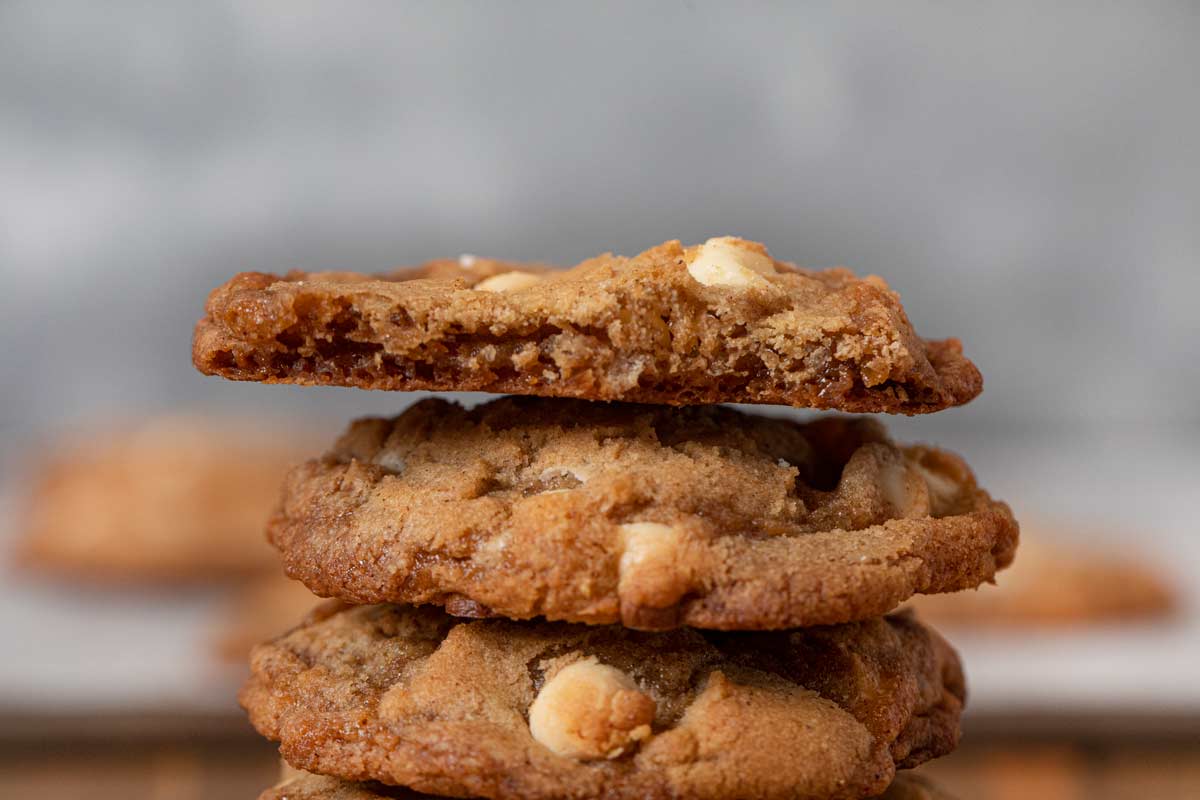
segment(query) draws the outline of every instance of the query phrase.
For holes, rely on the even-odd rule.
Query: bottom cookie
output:
[[[425,794],[401,787],[390,787],[375,783],[367,784],[350,782],[322,776],[301,774],[286,780],[260,794],[259,800],[438,800],[437,796]],[[955,800],[952,796],[946,793],[921,776],[901,773],[883,794],[876,796],[881,800]]]
[[[297,768],[353,781],[379,781],[435,794],[520,800],[602,796],[610,800],[751,800],[858,800],[882,793],[900,768],[915,766],[954,749],[965,690],[958,657],[939,636],[906,613],[845,625],[771,633],[720,633],[686,629],[648,634],[614,626],[456,619],[437,609],[386,605],[347,607],[330,604],[313,613],[306,623],[256,650],[241,699],[259,733],[281,742],[281,754]]]

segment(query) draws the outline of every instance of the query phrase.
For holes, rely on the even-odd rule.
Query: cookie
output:
[[[923,615],[949,625],[1010,627],[1031,626],[1072,626],[1129,621],[1146,621],[1166,618],[1179,608],[1179,597],[1166,578],[1135,554],[1106,550],[1092,537],[1074,537],[1089,544],[1085,547],[1072,546],[1070,541],[1046,528],[1036,527],[1023,537],[1021,558],[992,585],[983,585],[975,591],[914,599],[914,604]]]
[[[243,664],[254,646],[290,629],[320,602],[304,585],[271,571],[252,578],[233,592],[227,603],[218,628],[215,645],[218,656],[223,660]]]
[[[848,625],[769,633],[676,631],[649,634],[620,627],[455,618],[433,608],[389,605],[346,607],[333,602],[289,634],[257,648],[240,699],[258,732],[281,743],[280,752],[296,768],[353,781],[378,781],[434,794],[519,800],[586,797],[688,800],[692,798],[865,798],[881,793],[900,767],[912,767],[954,748],[965,690],[958,657],[940,637],[905,613]]]
[[[302,774],[288,779],[260,794],[259,800],[438,800],[438,796],[426,794],[402,787],[392,787],[377,783],[354,783],[324,776]],[[893,783],[883,794],[878,796],[879,800],[955,800],[950,796],[922,777],[906,773],[899,773]]]
[[[958,340],[928,341],[916,335],[895,293],[879,277],[858,278],[843,268],[815,272],[772,259],[760,244],[722,236],[688,248],[673,240],[631,258],[603,254],[564,272],[476,259],[461,265],[439,261],[419,269],[375,277],[350,273],[241,274],[211,294],[194,338],[193,361],[201,372],[233,379],[398,390],[455,390],[683,405],[727,402],[780,404],[858,412],[928,413],[970,401],[983,389],[980,373],[963,355]]]
[[[1018,529],[1007,507],[984,493],[960,458],[938,449],[894,445],[877,422],[837,417],[804,424],[717,407],[642,406],[540,398],[501,398],[470,410],[439,399],[424,400],[396,418],[357,421],[327,456],[300,465],[287,476],[281,506],[268,525],[268,537],[281,550],[287,573],[320,595],[356,602],[435,603],[461,615],[612,623],[653,631],[682,625],[723,629],[774,629],[851,621],[884,614],[916,592],[954,591],[987,581],[1013,558]]]
[[[134,425],[64,440],[45,460],[26,499],[25,536],[18,546],[18,559],[29,565],[91,579],[119,581],[207,580],[278,569],[277,558],[263,536],[264,524],[278,498],[279,487],[289,466],[301,456],[303,442],[284,442],[250,423],[181,416],[149,419]]]

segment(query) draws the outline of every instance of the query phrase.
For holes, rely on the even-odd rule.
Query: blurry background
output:
[[[967,407],[893,425],[903,436],[934,440],[965,453],[986,485],[1015,506],[1136,549],[1181,586],[1189,614],[1197,607],[1187,579],[1199,564],[1191,498],[1199,482],[1200,298],[1200,5],[1193,3],[798,4],[469,2],[288,3],[9,3],[0,4],[0,449],[10,481],[18,481],[26,448],[66,426],[180,409],[322,419],[332,433],[354,413],[398,411],[411,398],[348,390],[240,385],[202,377],[189,365],[190,332],[209,290],[239,270],[338,269],[373,271],[463,252],[570,264],[604,250],[633,254],[663,240],[734,234],[765,242],[777,257],[814,267],[841,264],[887,277],[924,336],[959,336],[986,377],[986,392]],[[1057,634],[1043,642],[1045,660],[1003,662],[1007,641],[966,660],[994,701],[1027,720],[1056,700],[1075,716],[1106,696],[1125,719],[1141,708],[1193,732],[1200,708],[1194,676],[1197,640],[1191,627],[1084,638],[1081,660],[1063,659]],[[34,587],[9,604],[7,624],[26,625],[29,657],[65,658],[29,610],[62,600]],[[30,664],[7,655],[1,678],[16,687]],[[1049,665],[1050,675],[1013,675],[1012,665]]]

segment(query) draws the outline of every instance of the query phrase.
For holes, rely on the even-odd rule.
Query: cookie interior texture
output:
[[[981,373],[963,355],[958,340],[927,341],[916,335],[895,293],[878,277],[858,278],[845,269],[806,270],[770,258],[757,243],[723,239],[687,248],[673,240],[629,258],[605,254],[565,271],[480,259],[435,263],[378,277],[351,273],[240,274],[211,294],[194,338],[193,361],[202,372],[239,380],[351,386],[374,389],[479,391],[684,405],[725,402],[768,403],[859,412],[927,413],[971,401],[982,389]],[[715,242],[727,242],[755,271],[733,264],[738,280],[706,277],[695,269]]]
[[[664,407],[535,398],[501,398],[470,410],[436,398],[422,401],[397,418],[359,420],[326,456],[297,467],[287,478],[282,505],[269,523],[269,538],[281,550],[287,572],[319,595],[357,602],[440,603],[454,614],[611,623],[653,631],[685,625],[722,629],[774,629],[851,621],[884,614],[914,594],[974,588],[1012,560],[1018,529],[1006,505],[988,497],[959,457],[936,448],[896,446],[874,421],[841,417],[806,423],[758,416],[723,407]]]
[[[298,769],[353,781],[378,781],[435,794],[531,800],[565,797],[652,798],[865,798],[884,792],[899,767],[912,767],[955,747],[965,689],[958,657],[939,636],[904,613],[854,624],[775,633],[725,633],[682,629],[666,633],[643,633],[615,626],[457,619],[435,609],[388,605],[344,607],[332,602],[300,627],[254,651],[251,677],[239,697],[259,733],[281,742],[281,754]],[[649,731],[621,750],[589,756],[561,755],[531,732],[530,711],[544,691],[582,662],[621,673],[633,693],[653,701]],[[560,706],[556,724],[589,736],[594,706]]]
[[[316,775],[301,775],[284,781],[260,794],[259,800],[437,800],[437,796],[426,794],[402,787],[395,787],[377,783],[358,783]],[[951,797],[923,777],[906,773],[899,773],[885,792],[878,796],[879,800],[955,800]]]

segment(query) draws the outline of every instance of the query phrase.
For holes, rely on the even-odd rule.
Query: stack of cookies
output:
[[[888,614],[912,595],[976,587],[1013,559],[1018,529],[1007,507],[984,493],[960,458],[936,448],[898,445],[873,419],[832,416],[806,422],[755,415],[715,403],[760,403],[856,412],[926,413],[966,402],[981,391],[981,377],[954,340],[923,341],[884,282],[838,270],[809,271],[772,259],[759,244],[723,236],[689,248],[671,241],[630,259],[606,254],[564,271],[465,257],[379,277],[343,273],[241,274],[212,294],[196,333],[193,358],[199,370],[232,379],[399,390],[484,391],[515,394],[470,408],[426,398],[396,418],[359,420],[324,456],[293,469],[267,532],[291,576],[334,603],[321,606],[291,632],[256,648],[241,700],[256,727],[298,771],[263,798],[705,798],[938,797],[923,781],[895,775],[955,748],[965,693],[960,661],[943,639],[908,613]]]

